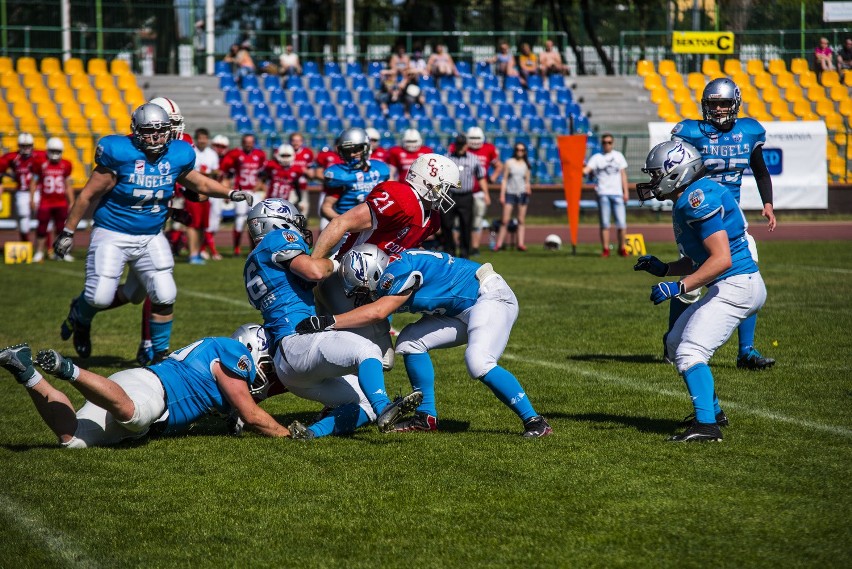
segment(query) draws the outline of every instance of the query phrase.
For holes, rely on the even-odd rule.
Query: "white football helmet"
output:
[[[484,132],[480,127],[472,126],[466,132],[466,136],[469,149],[476,150],[482,147],[485,141]]]
[[[389,256],[374,244],[363,244],[353,248],[344,255],[340,262],[339,273],[341,277],[345,294],[349,298],[355,297],[354,305],[358,307],[377,298],[376,294],[378,283],[389,262]]]
[[[173,100],[163,97],[157,97],[148,102],[161,106],[166,111],[170,118],[172,130],[172,140],[182,140],[185,129],[184,117],[182,115],[178,106]]]
[[[264,236],[275,230],[286,229],[299,231],[310,248],[313,243],[313,234],[307,227],[306,219],[299,211],[297,207],[287,200],[279,198],[267,198],[253,206],[247,217],[248,230],[252,241],[256,244],[260,242]]]
[[[287,168],[293,165],[295,151],[291,144],[284,143],[279,146],[276,152],[275,157],[276,161],[283,167]]]
[[[46,147],[48,157],[50,161],[56,162],[60,160],[62,156],[64,149],[64,143],[60,138],[52,137],[48,139]]]
[[[706,170],[700,152],[692,145],[682,140],[673,140],[658,144],[649,153],[642,171],[651,176],[650,182],[637,184],[636,189],[640,200],[645,201],[654,198],[661,200],[672,199],[677,192],[703,176]]]
[[[549,234],[545,239],[544,244],[544,248],[550,250],[559,250],[562,245],[562,240],[558,235],[554,234]]]
[[[274,368],[274,362],[268,351],[269,347],[267,337],[264,328],[257,324],[243,324],[230,337],[247,347],[255,364],[258,373],[253,383],[249,384],[249,390],[253,397],[265,398],[272,380],[277,378]]]
[[[423,144],[423,140],[418,130],[414,129],[406,129],[403,134],[402,143],[402,147],[409,152],[415,152],[421,148]]]
[[[371,144],[378,144],[381,140],[381,136],[378,130],[372,127],[365,128],[369,140],[370,140]]]
[[[229,147],[230,143],[228,137],[220,134],[214,136],[211,140],[211,145],[216,146],[220,146]]]
[[[20,155],[25,157],[30,155],[32,152],[34,143],[34,139],[33,135],[27,132],[23,132],[19,134],[17,140],[18,148],[18,152]]]
[[[455,203],[449,194],[450,190],[461,187],[460,180],[460,172],[458,166],[447,157],[436,154],[426,154],[417,158],[410,168],[406,180],[418,195],[429,204],[431,208],[444,212],[449,211]]]

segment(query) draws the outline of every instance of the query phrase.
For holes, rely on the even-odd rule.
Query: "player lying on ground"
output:
[[[296,326],[296,332],[323,336],[344,329],[361,327],[386,319],[395,312],[423,313],[421,320],[405,327],[398,336],[395,352],[402,355],[413,389],[423,392],[423,400],[410,420],[398,424],[394,431],[433,431],[437,429],[437,415],[434,387],[434,369],[428,352],[432,349],[448,348],[466,344],[465,359],[470,376],[481,381],[523,421],[525,437],[543,437],[553,432],[544,418],[535,411],[527,395],[515,376],[497,364],[507,344],[512,327],[518,316],[518,304],[514,293],[500,275],[488,264],[483,265],[443,253],[419,250],[404,251],[393,263],[374,245],[359,245],[343,256],[340,267],[346,294],[359,296],[361,306],[349,312],[335,316],[313,316],[306,318]]]
[[[634,268],[661,277],[687,275],[682,280],[662,282],[651,287],[651,299],[655,305],[707,286],[707,294],[685,310],[677,320],[667,337],[667,352],[673,355],[678,371],[683,377],[693,402],[695,415],[684,432],[668,439],[677,442],[722,440],[720,427],[729,424],[714,390],[714,379],[708,363],[714,352],[728,340],[737,326],[759,310],[766,300],[766,287],[757,266],[752,257],[745,233],[745,219],[734,197],[725,187],[705,176],[707,171],[698,149],[685,141],[668,141],[655,146],[647,157],[643,171],[651,176],[651,182],[636,185],[640,200],[644,201],[652,197],[661,200],[671,199],[675,202],[672,214],[674,233],[679,249],[685,256],[668,264],[651,255],[641,256]]]
[[[147,368],[136,368],[118,372],[107,378],[81,368],[52,349],[39,351],[34,362],[46,372],[70,383],[88,400],[76,413],[68,397],[52,385],[34,368],[31,348],[25,343],[0,350],[0,365],[12,374],[18,382],[24,385],[42,419],[58,438],[61,446],[71,448],[114,445],[126,439],[138,439],[149,433],[176,434],[183,432],[193,423],[213,410],[225,414],[235,410],[248,428],[269,437],[286,437],[291,433],[254,402],[251,391],[263,389],[269,380],[267,374],[273,373],[271,360],[254,336],[241,327],[232,338],[204,338],[174,352],[162,362]]]

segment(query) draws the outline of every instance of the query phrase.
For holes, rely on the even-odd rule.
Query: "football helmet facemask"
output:
[[[730,129],[736,121],[742,102],[740,90],[734,82],[727,78],[718,78],[708,83],[704,89],[701,100],[702,113],[704,120],[717,127],[724,130]]]
[[[269,352],[268,340],[263,327],[257,324],[243,324],[230,337],[247,347],[255,364],[258,373],[253,383],[249,384],[249,391],[253,397],[265,398],[272,380],[277,378],[274,368],[274,362]]]
[[[363,244],[353,248],[345,254],[341,260],[339,270],[345,294],[349,298],[354,298],[354,303],[356,307],[376,300],[378,282],[390,261],[388,255],[374,244]]]
[[[651,176],[650,182],[637,184],[636,188],[640,201],[647,201],[653,197],[661,201],[672,199],[677,192],[703,176],[706,170],[700,152],[692,145],[683,141],[675,140],[661,143],[654,147],[649,153],[642,171]]]
[[[431,208],[444,212],[449,211],[455,203],[449,193],[453,189],[461,187],[460,180],[460,172],[458,166],[447,157],[436,154],[428,154],[418,157],[410,168],[406,178],[408,183],[421,198],[428,202]]]
[[[131,129],[133,142],[142,152],[158,155],[165,151],[172,138],[172,130],[169,115],[163,108],[158,105],[146,102],[134,111],[131,118]]]
[[[307,227],[306,219],[292,203],[284,199],[278,198],[267,198],[252,207],[247,218],[248,230],[252,240],[256,244],[260,242],[264,236],[275,230],[286,229],[298,231],[302,236],[310,248],[313,244],[313,234]]]
[[[372,149],[367,132],[363,128],[353,127],[343,130],[336,140],[335,147],[338,154],[346,165],[352,169],[363,169],[367,166]]]

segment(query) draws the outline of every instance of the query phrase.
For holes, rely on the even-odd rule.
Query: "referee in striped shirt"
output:
[[[468,152],[467,139],[465,135],[459,134],[455,139],[452,151],[447,157],[459,166],[461,187],[449,192],[456,205],[448,212],[442,213],[441,222],[442,244],[443,251],[455,256],[467,259],[470,255],[471,234],[474,211],[474,199],[473,194],[480,191],[488,192],[486,174],[476,156]],[[453,229],[457,217],[459,221],[459,246],[457,255]]]

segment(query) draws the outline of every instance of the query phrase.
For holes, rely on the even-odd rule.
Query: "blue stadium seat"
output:
[[[326,61],[324,64],[324,75],[328,75],[333,74],[342,75],[341,69],[338,63],[331,61]]]
[[[300,89],[292,91],[291,102],[294,105],[304,104],[310,102],[306,91]]]
[[[562,116],[562,113],[557,104],[550,102],[548,102],[543,105],[542,116],[546,118],[552,118]]]
[[[552,90],[557,89],[561,89],[565,87],[564,76],[556,74],[554,75],[550,75],[548,79],[549,83],[549,88]]]
[[[329,84],[329,89],[332,91],[344,90],[348,89],[345,78],[343,76],[335,75],[330,77]]]
[[[371,90],[366,76],[360,75],[352,77],[352,89],[356,91],[369,91]]]
[[[472,117],[472,113],[470,107],[464,103],[460,103],[455,106],[455,112],[454,114],[456,119],[463,119]]]
[[[419,77],[417,85],[422,89],[429,88],[435,88],[435,83],[431,76],[424,75]]]
[[[338,115],[344,118],[348,118],[361,117],[361,113],[359,107],[353,103],[351,103],[339,107]]]
[[[467,132],[470,128],[479,126],[478,125],[477,121],[474,117],[470,116],[471,117],[466,117],[462,118],[462,132]]]
[[[373,121],[378,118],[383,116],[381,108],[375,101],[368,103],[364,106],[364,114],[365,118],[369,121]]]
[[[543,82],[541,76],[537,75],[529,75],[527,78],[527,88],[534,91],[543,90]]]
[[[436,119],[442,119],[449,116],[449,112],[446,105],[439,102],[432,105],[432,109],[431,116]]]
[[[471,75],[471,69],[470,64],[466,61],[456,61],[456,67],[460,75],[464,76],[465,75]]]
[[[376,92],[380,92],[382,88],[383,84],[381,77],[372,77],[372,84],[373,82],[372,90]]]
[[[266,147],[272,149],[277,149],[277,147],[281,145],[282,141],[280,135],[276,132],[268,134],[266,141]]]
[[[537,116],[529,117],[527,131],[537,135],[542,135],[547,134],[547,130],[543,119]]]
[[[320,132],[320,123],[318,118],[314,116],[315,117],[308,117],[304,118],[302,130],[305,134],[312,135]]]
[[[337,102],[338,105],[346,105],[354,103],[354,98],[351,92],[347,89],[342,89],[337,91],[336,90]]]
[[[238,89],[237,84],[233,76],[229,72],[228,74],[219,76],[219,87],[221,90],[232,89]]]
[[[251,75],[246,75],[241,77],[240,81],[242,89],[248,89],[259,88],[260,85],[257,76],[249,74]]]
[[[563,178],[563,173],[562,164],[561,160],[554,163],[552,168],[553,174],[553,183],[561,183]]]
[[[567,119],[563,116],[558,116],[550,119],[550,131],[554,134],[569,134],[569,127]]]
[[[427,112],[423,105],[417,103],[410,106],[409,112],[412,119],[416,119],[427,116]]]
[[[393,103],[388,106],[388,118],[395,119],[402,117],[404,114],[404,106],[400,103]]]
[[[326,123],[326,131],[334,134],[338,134],[344,129],[342,120],[335,116],[336,117],[327,118]]]
[[[433,149],[433,153],[436,146],[440,146],[440,139],[438,135],[434,134],[430,134],[425,136],[424,137],[424,146],[427,146]]]
[[[268,91],[280,88],[280,82],[278,77],[274,75],[266,74],[262,74],[262,81],[263,89]]]
[[[358,100],[359,104],[363,105],[367,105],[376,102],[375,94],[370,90],[363,90],[358,92]]]
[[[506,119],[517,116],[514,107],[510,104],[506,103],[502,103],[498,105],[497,116],[501,118]]]
[[[423,92],[424,100],[427,105],[433,105],[441,102],[441,97],[440,92],[436,89],[424,89]]]
[[[295,132],[299,130],[299,126],[297,121],[294,117],[290,116],[283,119],[281,127],[283,133],[291,133]]]
[[[422,135],[432,134],[435,132],[433,123],[431,119],[427,117],[424,116],[417,118],[415,128],[420,131]]]
[[[439,132],[440,132],[446,135],[451,135],[457,133],[457,129],[456,122],[453,118],[448,117],[440,118],[439,125]]]
[[[224,100],[226,104],[243,103],[242,97],[240,91],[233,89],[229,89],[224,92]]]
[[[405,130],[411,128],[416,128],[416,123],[407,118],[403,116],[397,118],[393,118],[389,119],[389,121],[391,128],[394,132],[402,133]]]
[[[248,116],[248,112],[246,106],[241,102],[235,102],[230,104],[229,114],[231,118],[235,120],[239,118]]]
[[[359,62],[347,62],[345,67],[346,75],[351,77],[355,75],[363,74],[363,70]]]
[[[303,85],[301,77],[297,75],[289,75],[286,80],[284,85],[285,89],[290,90],[303,90]]]
[[[265,102],[265,98],[262,91],[258,88],[247,89],[247,102],[250,104],[255,104]]]
[[[359,116],[353,116],[345,115],[348,119],[348,126],[351,128],[367,128],[367,123],[363,118]]]
[[[534,166],[533,172],[533,176],[538,183],[551,183],[552,177],[550,171],[548,167],[548,163],[543,161],[538,161]]]
[[[458,104],[463,102],[463,97],[461,92],[454,87],[447,87],[442,89],[446,94],[446,104],[451,105]]]
[[[502,132],[499,119],[493,116],[491,116],[483,121],[483,128],[484,132],[494,134]]]
[[[215,74],[218,78],[224,75],[231,75],[232,73],[231,67],[230,63],[223,61],[217,61],[214,68]]]
[[[305,61],[302,66],[302,70],[304,75],[319,75],[319,69],[317,65],[314,61]]]
[[[487,75],[482,77],[483,81],[483,89],[489,91],[493,91],[502,90],[499,79],[495,76],[491,75]]]
[[[334,145],[334,140],[329,141],[328,137],[320,135],[315,135],[310,138],[309,143],[310,147],[315,150],[315,152],[327,150],[332,150]]]
[[[253,134],[254,130],[252,122],[247,116],[241,116],[235,119],[235,125],[236,131],[240,134]]]
[[[535,106],[531,103],[521,103],[518,108],[519,110],[519,115],[523,118],[529,118],[538,116],[537,110]]]
[[[254,104],[252,114],[253,118],[257,119],[263,117],[271,117],[271,113],[269,108],[267,104],[263,102],[258,103]]]
[[[551,95],[550,91],[544,90],[534,91],[534,102],[537,104],[546,104],[551,102]]]
[[[523,131],[521,120],[517,116],[513,116],[505,119],[505,131],[512,133],[519,133]]]
[[[497,145],[495,144],[501,161],[505,162],[505,161],[513,156],[513,147],[508,144],[501,144]]]
[[[555,89],[551,90],[555,93],[555,99],[558,104],[564,105],[573,102],[573,94],[571,90],[562,88],[560,89]]]
[[[582,114],[581,106],[576,102],[572,102],[565,105],[565,114],[578,116],[578,115]]]
[[[485,93],[481,90],[477,88],[474,88],[468,91],[468,103],[471,105],[477,105],[485,102]]]
[[[380,77],[382,71],[385,67],[384,62],[373,61],[368,64],[368,75],[372,77]]]
[[[498,104],[507,102],[507,97],[505,91],[499,90],[491,90],[490,93],[490,100],[491,104]]]
[[[486,103],[481,103],[476,106],[476,114],[479,118],[483,120],[495,116],[494,112],[491,106]]]
[[[515,144],[522,143],[528,148],[532,147],[531,139],[529,135],[523,133],[515,135],[513,143]]]
[[[385,133],[389,131],[389,124],[386,118],[382,116],[378,116],[378,117],[372,120],[367,119],[370,124],[381,133]]]
[[[329,92],[323,88],[321,89],[317,89],[313,91],[314,100],[312,101],[316,104],[326,104],[331,102],[331,96]]]
[[[283,90],[276,88],[276,89],[268,91],[269,98],[269,102],[272,106],[281,102],[286,102],[286,96]]]
[[[504,90],[514,90],[521,89],[521,82],[519,76],[506,76],[504,79],[504,84],[503,86]]]
[[[272,134],[277,132],[277,128],[275,122],[271,117],[267,116],[263,116],[258,119],[258,129],[261,134],[266,135]]]
[[[518,88],[511,91],[512,95],[512,102],[516,104],[521,103],[529,103],[529,98],[528,93],[522,89]]]
[[[319,114],[320,118],[328,120],[329,119],[338,117],[337,107],[330,103],[324,103],[320,105]]]
[[[298,118],[304,119],[310,117],[316,117],[316,113],[314,107],[309,103],[303,103],[298,106],[297,113]]]
[[[504,135],[499,135],[494,137],[493,145],[498,146],[512,146],[508,136]]]
[[[560,161],[560,157],[558,147],[554,145],[545,146],[544,159],[549,162],[553,162]]]
[[[318,75],[312,75],[308,76],[307,87],[308,90],[325,90],[325,85],[323,77]]]
[[[289,117],[294,117],[294,113],[290,105],[285,102],[280,102],[275,105],[276,113],[276,117],[279,119],[283,119]]]
[[[493,75],[490,64],[485,61],[478,61],[475,68],[477,75]]]
[[[574,125],[574,132],[580,134],[587,133],[591,130],[589,121],[587,117],[583,115],[575,116]]]
[[[476,78],[472,76],[463,76],[461,84],[461,89],[465,91],[469,91],[478,88]]]

